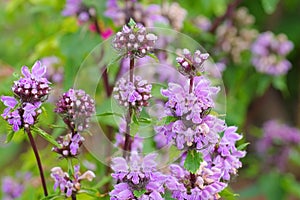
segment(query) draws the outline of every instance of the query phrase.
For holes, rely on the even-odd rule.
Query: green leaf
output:
[[[136,23],[131,17],[130,20],[128,24],[131,28],[134,28],[136,25]]]
[[[202,155],[201,153],[196,151],[197,150],[189,150],[186,158],[184,164],[184,168],[190,172],[195,174],[199,168],[201,163],[203,160]]]
[[[272,83],[274,87],[282,92],[286,95],[288,92],[287,84],[286,81],[286,77],[284,76],[276,76],[275,78],[274,76]]]
[[[95,116],[109,116],[114,115],[122,118],[124,116],[122,114],[113,112],[106,112],[104,113],[98,114]]]
[[[135,124],[139,125],[139,122],[137,117],[135,113],[132,114],[132,119]]]
[[[79,192],[78,190],[78,194],[84,193],[90,195],[88,196],[96,197],[100,197],[104,196],[102,193],[101,195],[97,189],[89,188],[82,188]]]
[[[13,138],[15,133],[12,129],[7,135],[5,143],[9,143]]]
[[[264,10],[267,14],[272,14],[275,10],[279,1],[280,0],[262,0],[262,6]]]
[[[35,127],[33,127],[32,130],[36,133],[38,134],[46,140],[52,144],[56,146],[60,146],[59,145],[55,139],[49,134],[43,130],[39,128]]]
[[[141,189],[143,190],[134,190],[134,192],[133,192],[135,197],[139,198],[140,197],[146,192],[146,189]]]
[[[244,143],[238,146],[237,149],[238,150],[243,150],[251,143],[247,142],[249,143]]]
[[[225,189],[219,193],[222,198],[222,199],[227,200],[236,200],[239,195],[234,193],[233,192],[230,188],[227,188]]]
[[[163,125],[168,124],[177,120],[177,118],[172,116],[167,116],[163,118],[158,122],[157,126],[158,125]]]
[[[135,123],[131,123],[130,126],[130,135],[134,137],[139,130],[139,124]]]
[[[140,117],[138,120],[139,123],[151,124],[152,120],[153,119],[149,118]]]
[[[109,183],[111,180],[111,176],[104,176],[106,177],[102,177],[100,181],[92,186],[94,187],[92,188],[98,189],[96,188],[100,188],[107,183]]]
[[[159,62],[159,60],[157,56],[155,54],[151,53],[147,53],[148,56],[152,58],[157,62]]]
[[[59,199],[65,198],[65,195],[57,194],[53,194],[46,197],[44,197],[40,200],[53,200],[57,199],[61,198]]]
[[[172,198],[172,194],[168,191],[167,191],[164,197],[165,200],[174,200],[176,199]]]

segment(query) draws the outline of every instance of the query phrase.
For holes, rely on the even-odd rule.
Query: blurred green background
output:
[[[300,0],[243,0],[240,5],[246,7],[255,18],[254,28],[261,32],[269,30],[275,33],[285,33],[294,44],[294,50],[287,56],[293,66],[286,76],[272,78],[259,74],[254,75],[254,69],[250,67],[249,59],[239,64],[230,62],[223,75],[223,79],[227,92],[227,123],[237,125],[249,143],[247,158],[243,159],[244,166],[231,185],[235,192],[240,193],[239,199],[266,199],[270,200],[293,199],[300,199],[300,175],[299,170],[300,158],[299,148],[296,149],[288,164],[288,170],[283,173],[271,167],[268,173],[261,171],[262,163],[255,151],[255,142],[261,135],[260,126],[268,119],[277,118],[293,126],[300,128],[300,11]],[[0,95],[11,95],[11,86],[23,65],[32,66],[35,61],[44,57],[53,56],[59,57],[64,68],[64,82],[59,86],[63,92],[72,86],[75,75],[81,63],[91,50],[103,40],[99,35],[90,31],[88,26],[84,25],[80,26],[74,17],[63,17],[61,13],[66,2],[62,0],[0,0]],[[8,176],[15,176],[16,172],[32,172],[32,178],[26,183],[26,190],[24,196],[20,199],[38,199],[38,194],[42,194],[41,188],[38,182],[38,172],[35,166],[35,161],[31,149],[23,132],[16,133],[12,143],[6,144],[5,140],[8,129],[7,123],[0,117],[0,177]],[[209,48],[216,39],[214,35],[206,35],[194,27],[193,20],[197,15],[204,15],[212,20],[225,13],[228,6],[232,1],[228,0],[177,0],[179,4],[188,11],[181,32],[199,41],[213,55]],[[47,177],[49,177],[49,170],[59,162],[57,158],[51,151],[51,147],[42,138],[37,137],[38,148],[41,149],[41,154]],[[46,105],[47,114],[42,114],[39,125],[55,136],[60,135],[64,130],[50,128],[49,123],[61,123],[53,113],[53,102]],[[97,11],[99,21],[116,31],[121,28],[114,26],[112,21],[103,15],[106,1],[102,0],[87,0],[86,3],[95,7]],[[105,167],[92,156],[87,153],[80,159],[95,163],[97,171],[97,180],[99,188],[105,184]],[[160,4],[161,0],[143,0],[143,4]],[[0,112],[5,108],[0,103]],[[51,183],[50,177],[47,182]]]

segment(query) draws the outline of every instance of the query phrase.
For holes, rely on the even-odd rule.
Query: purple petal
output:
[[[43,64],[39,61],[36,61],[32,68],[32,73],[35,78],[41,78],[46,72],[46,66],[42,65]]]
[[[6,96],[1,96],[1,100],[4,104],[6,106],[12,108],[14,108],[17,103],[17,101],[14,97]]]
[[[21,70],[23,75],[27,78],[30,78],[31,76],[31,74],[27,66],[23,66]]]

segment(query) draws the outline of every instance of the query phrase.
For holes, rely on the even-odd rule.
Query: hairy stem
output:
[[[232,16],[232,14],[236,8],[242,1],[243,0],[235,0],[230,4],[229,4],[225,13],[221,16],[215,19],[209,31],[211,33],[215,33],[216,30],[219,25],[227,18]]]
[[[47,196],[48,196],[47,188],[45,179],[43,170],[41,160],[39,155],[38,150],[35,143],[34,139],[30,130],[30,128],[25,128],[25,130],[29,138],[30,142],[31,145],[37,162],[39,171],[42,184],[44,192],[44,195]]]
[[[126,117],[126,128],[125,139],[123,157],[127,157],[127,152],[130,151],[131,147],[131,143],[130,128],[131,119],[133,110],[131,105],[129,105],[128,111]],[[134,75],[134,58],[130,58],[130,69],[129,80],[132,84],[133,83]]]

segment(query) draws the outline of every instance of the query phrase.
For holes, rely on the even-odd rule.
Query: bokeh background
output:
[[[265,199],[269,200],[300,199],[300,130],[300,0],[259,0],[255,1],[247,0],[240,1],[236,0],[202,0],[192,1],[180,0],[176,1],[160,0],[143,0],[136,2],[146,8],[153,4],[163,7],[169,6],[164,15],[169,21],[164,23],[157,18],[151,19],[155,14],[151,13],[139,20],[156,26],[174,29],[191,37],[202,45],[210,54],[216,63],[221,64],[222,77],[226,90],[227,105],[226,120],[229,125],[236,125],[244,136],[244,142],[250,143],[247,147],[247,156],[243,160],[243,167],[231,183],[232,190],[240,195],[236,199]],[[53,83],[53,95],[45,106],[46,112],[40,117],[39,126],[56,137],[64,133],[64,129],[56,128],[48,124],[62,125],[61,121],[53,112],[55,97],[72,86],[76,74],[84,59],[93,48],[122,28],[115,18],[118,12],[110,15],[106,13],[109,8],[106,0],[85,0],[84,4],[95,9],[97,22],[103,34],[99,35],[92,22],[83,22],[76,16],[62,16],[65,5],[65,0],[0,0],[0,95],[10,95],[12,82],[17,79],[20,69],[24,65],[31,66],[38,59],[48,62],[52,67],[48,75]],[[17,132],[11,143],[5,143],[8,127],[6,122],[0,117],[0,176],[2,188],[9,182],[23,191],[20,199],[37,199],[42,192],[32,151],[23,132]],[[281,75],[271,75],[258,72],[251,62],[253,54],[251,47],[259,34],[266,31],[270,31],[277,35],[283,33],[293,44],[293,50],[286,56],[292,66],[288,72]],[[90,152],[86,151],[80,159],[85,168],[97,171],[97,187],[101,193],[107,192],[110,187],[109,173],[106,166],[101,163]],[[46,176],[49,177],[49,170],[60,162],[56,155],[51,152],[51,146],[37,135],[37,142],[45,168]],[[123,1],[119,1],[119,7],[125,6]],[[240,8],[245,9],[240,14],[236,14]],[[0,103],[0,111],[4,110],[4,105]],[[4,199],[5,195],[2,189],[0,196]],[[48,178],[49,188],[52,187],[50,178]],[[105,124],[114,125],[109,122],[101,121]],[[268,120],[278,120],[267,124]],[[84,195],[81,199],[89,199]],[[102,106],[96,110],[101,110]],[[211,28],[216,25],[215,29]]]

